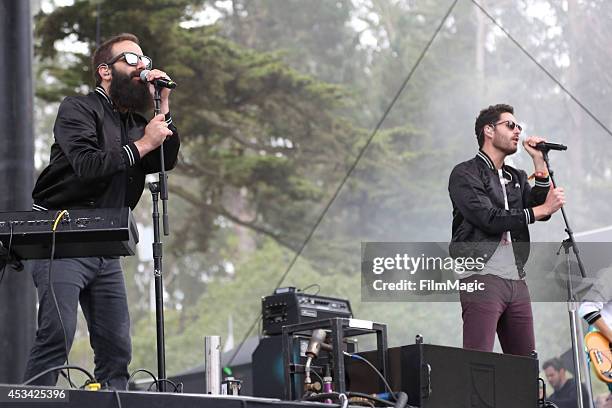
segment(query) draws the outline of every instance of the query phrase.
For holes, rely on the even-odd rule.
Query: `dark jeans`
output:
[[[462,283],[477,280],[485,284],[485,292],[460,293],[460,298],[462,307],[463,327],[463,348],[489,352],[493,350],[496,331],[503,351],[507,354],[529,356],[535,348],[535,341],[532,312],[529,292],[525,280],[510,280],[491,275],[474,275],[468,278],[462,279]]]
[[[131,359],[130,324],[124,278],[118,258],[75,258],[75,259],[54,259],[52,267],[52,281],[66,333],[69,349],[75,336],[77,317],[77,308],[79,303],[86,319],[90,336],[90,343],[94,353],[95,370],[94,375],[101,384],[117,389],[125,389],[128,377],[128,366]],[[38,312],[38,327],[34,344],[26,368],[25,379],[28,379],[49,368],[64,364],[66,360],[64,335],[49,286],[48,274],[49,260],[38,260],[29,262],[34,282],[38,292],[39,307]],[[53,386],[57,383],[58,373],[54,372],[40,378],[33,384]]]

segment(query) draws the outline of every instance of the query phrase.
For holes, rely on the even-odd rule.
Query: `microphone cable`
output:
[[[68,338],[65,326],[62,317],[52,281],[52,267],[55,254],[56,238],[56,232],[57,226],[61,220],[66,214],[69,216],[68,210],[63,210],[58,212],[52,227],[52,237],[51,252],[48,271],[48,282],[53,301],[55,306],[64,337],[64,342],[66,357],[66,365],[67,379],[70,384],[72,384],[69,368],[71,367],[69,361],[69,353]]]
[[[388,392],[389,392],[393,399],[397,400],[396,396],[384,375],[367,359],[357,354],[353,354],[343,351],[344,355],[349,357],[363,362],[367,364],[379,377],[383,382]]]

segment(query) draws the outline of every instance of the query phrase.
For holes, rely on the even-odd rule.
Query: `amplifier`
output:
[[[281,334],[283,326],[336,317],[345,318],[352,318],[352,312],[350,304],[348,300],[309,294],[297,291],[293,286],[286,288],[278,288],[273,295],[262,298],[262,326],[264,334],[269,335]]]
[[[291,387],[295,396],[300,397],[304,394],[304,373],[298,373],[291,377],[291,385],[285,386],[285,369],[283,357],[283,336],[277,336],[261,337],[256,348],[252,354],[252,379],[253,389],[252,396],[256,397],[286,399],[285,389]],[[295,363],[303,367],[307,361],[305,353],[310,339],[295,336],[292,342],[292,353]],[[320,375],[312,374],[312,382],[320,382],[319,377],[323,375],[325,366],[331,364],[329,352],[321,352],[318,358],[313,363],[310,369]],[[355,343],[344,343],[344,350],[352,354],[355,350]]]
[[[392,389],[406,392],[409,398],[408,404],[424,408],[518,408],[538,408],[538,360],[535,358],[471,350],[427,344],[415,344],[388,349],[389,363],[389,372],[388,379]],[[372,369],[360,361],[350,360],[347,367],[349,389],[356,392],[375,393],[384,391],[378,385],[377,378]],[[376,351],[359,354],[376,364]]]

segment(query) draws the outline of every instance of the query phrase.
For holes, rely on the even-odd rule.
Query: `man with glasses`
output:
[[[164,145],[165,166],[171,170],[176,164],[180,141],[169,111],[169,89],[161,90],[161,113],[149,121],[142,115],[152,107],[154,86],[141,81],[140,72],[150,68],[147,79],[168,78],[167,73],[152,68],[152,60],[143,54],[137,37],[131,34],[121,34],[106,41],[93,54],[92,65],[96,86],[94,91],[85,96],[67,97],[60,105],[54,128],[54,142],[51,147],[50,162],[40,175],[33,191],[34,210],[56,210],[86,208],[106,208],[135,207],[144,189],[145,175],[160,171],[160,145]],[[118,257],[92,257],[53,260],[51,269],[49,260],[32,261],[30,265],[39,300],[38,328],[25,373],[26,380],[50,368],[64,364],[74,338],[79,302],[85,316],[95,357],[95,378],[105,386],[115,389],[126,389],[128,375],[128,367],[131,357],[130,324],[124,278]],[[56,371],[42,376],[32,384],[54,386],[59,375]],[[51,279],[60,316],[48,283]]]
[[[482,110],[476,120],[475,129],[479,150],[475,157],[454,167],[449,180],[449,191],[453,209],[452,237],[449,249],[452,256],[480,258],[484,261],[484,267],[480,270],[473,269],[459,276],[463,283],[475,282],[484,283],[484,292],[460,293],[463,323],[463,348],[485,351],[493,351],[496,331],[504,353],[527,356],[535,349],[532,313],[529,292],[526,284],[524,267],[529,255],[529,234],[528,225],[538,220],[546,220],[563,205],[565,201],[563,189],[551,187],[547,167],[541,152],[534,147],[544,139],[533,136],[523,140],[523,147],[533,160],[535,184],[532,189],[525,171],[516,169],[504,163],[505,158],[517,151],[521,128],[513,114],[514,110],[511,105],[498,104]]]

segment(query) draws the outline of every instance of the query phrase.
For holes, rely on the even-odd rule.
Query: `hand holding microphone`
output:
[[[545,173],[548,175],[549,171],[548,166],[544,159],[544,154],[551,150],[563,151],[567,150],[567,146],[561,144],[546,142],[546,140],[537,136],[530,136],[523,141],[523,145],[525,149],[533,158],[536,169],[536,177],[538,173]],[[565,197],[565,193],[563,188],[554,186],[552,181],[544,203],[533,208],[534,215],[537,221],[550,216],[563,207],[566,202]]]
[[[561,144],[549,142],[542,138],[537,136],[530,136],[523,141],[523,145],[530,155],[530,148],[543,152],[547,152],[551,150],[562,151],[567,150],[567,146]]]
[[[159,70],[148,70],[144,69],[146,70],[141,71],[140,76],[141,81],[145,83],[149,83],[161,88],[165,88],[172,89],[176,88],[177,83],[168,78],[167,74]]]
[[[544,142],[540,142],[535,145],[535,149],[542,151],[548,151],[552,150],[563,151],[567,150],[567,146],[560,144],[556,143]]]
[[[152,96],[155,97],[155,92],[156,88],[161,91],[159,95],[161,99],[160,107],[160,112],[165,114],[169,112],[169,95],[172,89],[176,88],[177,84],[169,78],[165,72],[156,69],[152,70],[146,70],[146,69],[140,72],[140,80],[144,83],[149,84],[149,90]]]

